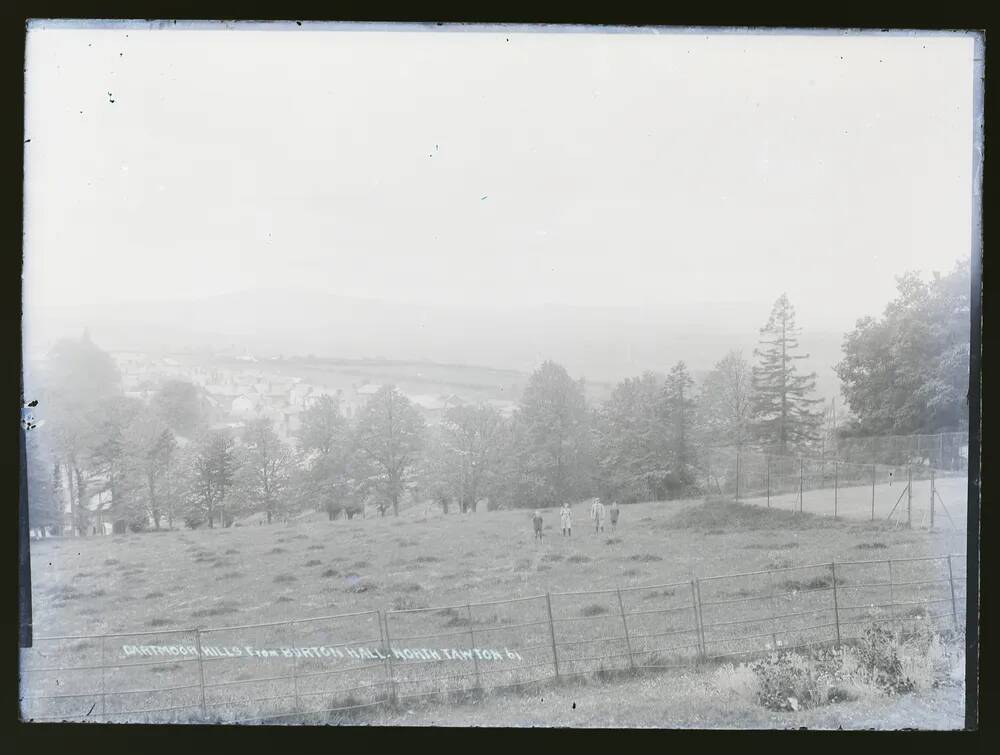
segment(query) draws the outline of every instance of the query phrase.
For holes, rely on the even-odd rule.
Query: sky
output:
[[[304,290],[445,307],[513,308],[546,305],[664,308],[688,312],[692,322],[715,302],[768,303],[787,292],[803,326],[847,330],[862,315],[879,313],[895,293],[895,276],[907,270],[946,271],[971,253],[973,207],[973,37],[965,35],[789,35],[563,32],[511,28],[474,31],[293,26],[187,29],[159,24],[84,29],[40,21],[28,31],[26,57],[24,310],[122,300],[171,300],[258,289]]]

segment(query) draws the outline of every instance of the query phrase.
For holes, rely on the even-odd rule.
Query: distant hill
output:
[[[45,351],[57,338],[89,329],[94,340],[105,348],[144,351],[211,351],[215,353],[354,358],[375,358],[460,365],[481,365],[527,373],[547,358],[563,364],[573,376],[610,383],[649,370],[665,372],[678,360],[684,360],[696,376],[705,373],[730,348],[741,348],[750,359],[760,325],[766,320],[770,305],[703,303],[696,307],[666,304],[659,313],[633,308],[547,306],[505,310],[420,306],[310,292],[256,291],[177,301],[98,303],[83,307],[36,310],[25,304],[25,335],[28,352]],[[800,366],[818,372],[818,390],[829,398],[839,390],[831,367],[840,359],[841,332],[804,332],[800,341],[812,357]]]

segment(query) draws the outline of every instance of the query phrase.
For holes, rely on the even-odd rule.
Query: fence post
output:
[[[912,528],[912,470],[911,465],[907,464],[907,471],[908,480],[907,487],[907,527]]]
[[[930,530],[934,530],[935,500],[935,474],[934,470],[931,470],[930,491]]]
[[[106,637],[102,635],[101,640],[101,713],[102,719],[106,714],[106,692],[105,669],[106,660],[105,647],[105,641]],[[950,566],[950,556],[949,558],[949,568]]]
[[[835,619],[836,641],[837,648],[841,645],[841,638],[839,620],[839,610],[837,590],[837,580],[835,568],[835,563],[831,562],[832,585]]]
[[[476,654],[476,647],[475,636],[473,626],[473,621],[471,609],[471,604],[467,604],[467,615],[469,623],[470,631],[471,650],[473,651],[473,661],[477,688],[481,688],[482,685],[478,661]]]
[[[766,472],[766,483],[767,507],[770,508],[770,463],[769,456],[765,456]]]
[[[872,466],[872,487],[871,510],[871,521],[875,521],[875,499],[876,477],[876,466],[874,463]]]
[[[201,708],[203,718],[207,718],[207,709],[205,695],[205,680],[203,656],[200,629],[196,629],[195,633],[196,649],[198,658],[200,681]]]
[[[803,510],[803,474],[804,462],[802,457],[800,455],[800,468],[799,505],[799,512],[801,513]]]
[[[703,648],[698,604],[694,581],[693,578],[691,582],[692,604],[692,616],[695,628],[697,651],[697,655],[699,658],[703,655],[702,646]]]
[[[953,617],[953,622],[955,629],[958,629],[957,612],[954,581],[952,562],[952,557],[949,553],[948,558],[949,580],[951,592],[951,598]]]
[[[385,648],[386,657],[385,662],[388,690],[388,700],[393,703],[396,698],[396,693],[393,673],[392,670],[392,650],[390,645],[387,615],[383,615],[383,611],[379,610],[376,612],[379,625],[380,634],[380,638]]]
[[[554,628],[554,623],[551,605],[551,598],[548,592],[546,594],[546,602],[549,620],[550,636],[555,674],[555,677],[558,683],[560,677],[557,650]]]
[[[298,656],[293,656],[293,667],[292,671],[294,703],[294,711],[299,714],[300,711],[300,703],[297,674],[298,672]],[[292,621],[289,625],[292,637],[298,645],[298,636],[295,630],[296,622]]]
[[[772,631],[772,648],[777,649],[776,635],[775,631],[777,611],[777,606],[775,602],[776,595],[775,595],[774,572],[770,570],[768,571],[770,590],[770,600],[772,617],[771,621]]]
[[[838,477],[839,465],[837,461],[834,461],[834,489],[835,493],[834,508],[834,518],[836,519],[838,516],[838,499],[839,495],[838,486]]]
[[[888,560],[887,562],[889,573],[890,606],[890,624],[897,618],[896,615],[894,595],[894,581],[892,560]],[[899,620],[899,627],[902,628],[902,622]]]
[[[700,597],[700,585],[697,579],[693,579],[692,583],[693,603],[695,611],[696,626],[699,643],[699,654],[702,659],[707,658],[707,650],[704,629],[701,600]]]
[[[635,665],[625,612],[620,588],[617,590],[617,594],[621,617],[622,618],[624,633],[628,655],[630,668],[634,669]]]

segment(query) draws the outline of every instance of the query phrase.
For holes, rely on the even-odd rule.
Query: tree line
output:
[[[394,386],[383,386],[351,421],[344,415],[336,396],[324,396],[304,411],[293,444],[283,443],[267,419],[253,420],[238,428],[212,428],[201,410],[197,387],[177,379],[164,382],[147,402],[123,395],[114,361],[87,338],[60,341],[49,356],[43,374],[30,376],[47,423],[27,433],[31,526],[61,525],[63,501],[68,501],[74,529],[83,534],[92,528],[91,497],[100,493],[110,502],[107,518],[118,529],[230,526],[238,518],[257,512],[269,522],[301,510],[323,509],[330,518],[360,514],[366,505],[397,514],[408,502],[432,502],[446,511],[471,511],[484,499],[490,508],[547,507],[596,495],[625,502],[662,499],[698,493],[703,450],[712,445],[745,445],[780,454],[815,452],[821,439],[825,413],[815,392],[816,373],[802,374],[796,366],[803,358],[793,304],[783,294],[775,303],[750,360],[737,349],[725,354],[697,384],[684,362],[678,362],[665,374],[650,372],[621,381],[601,405],[589,405],[582,380],[573,380],[562,366],[547,360],[530,375],[516,412],[507,417],[488,404],[450,407],[438,424],[428,426],[415,406]],[[959,429],[967,422],[968,344],[968,267],[962,266],[925,284],[914,273],[898,278],[898,295],[880,319],[862,318],[844,340],[842,361],[835,366],[850,412],[841,432],[859,434],[930,432]]]

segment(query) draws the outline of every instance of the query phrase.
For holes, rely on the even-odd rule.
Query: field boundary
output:
[[[926,619],[960,631],[965,613],[965,554],[821,563],[705,577],[671,583],[544,594],[446,606],[367,611],[248,625],[40,637],[21,656],[22,690],[49,692],[21,696],[22,719],[44,721],[176,720],[238,723],[303,719],[350,720],[367,709],[421,699],[449,699],[583,676],[688,668],[700,662],[752,657],[782,649],[844,644],[858,638],[869,623],[903,624]],[[135,681],[144,673],[166,669],[170,675],[157,687]],[[260,648],[260,633],[279,631],[279,647]],[[290,635],[297,646],[286,647]]]
[[[931,530],[942,523],[956,532],[967,526],[968,490],[951,491],[953,498],[947,502],[941,493],[940,482],[959,480],[968,480],[967,471],[941,469],[915,463],[905,464],[860,463],[838,459],[772,454],[735,446],[715,446],[707,449],[703,464],[703,485],[706,495],[730,496],[738,502],[760,499],[766,506],[805,511],[806,494],[827,491],[827,496],[809,496],[809,513],[836,518],[884,520],[914,528],[917,516],[922,518],[916,525]]]

